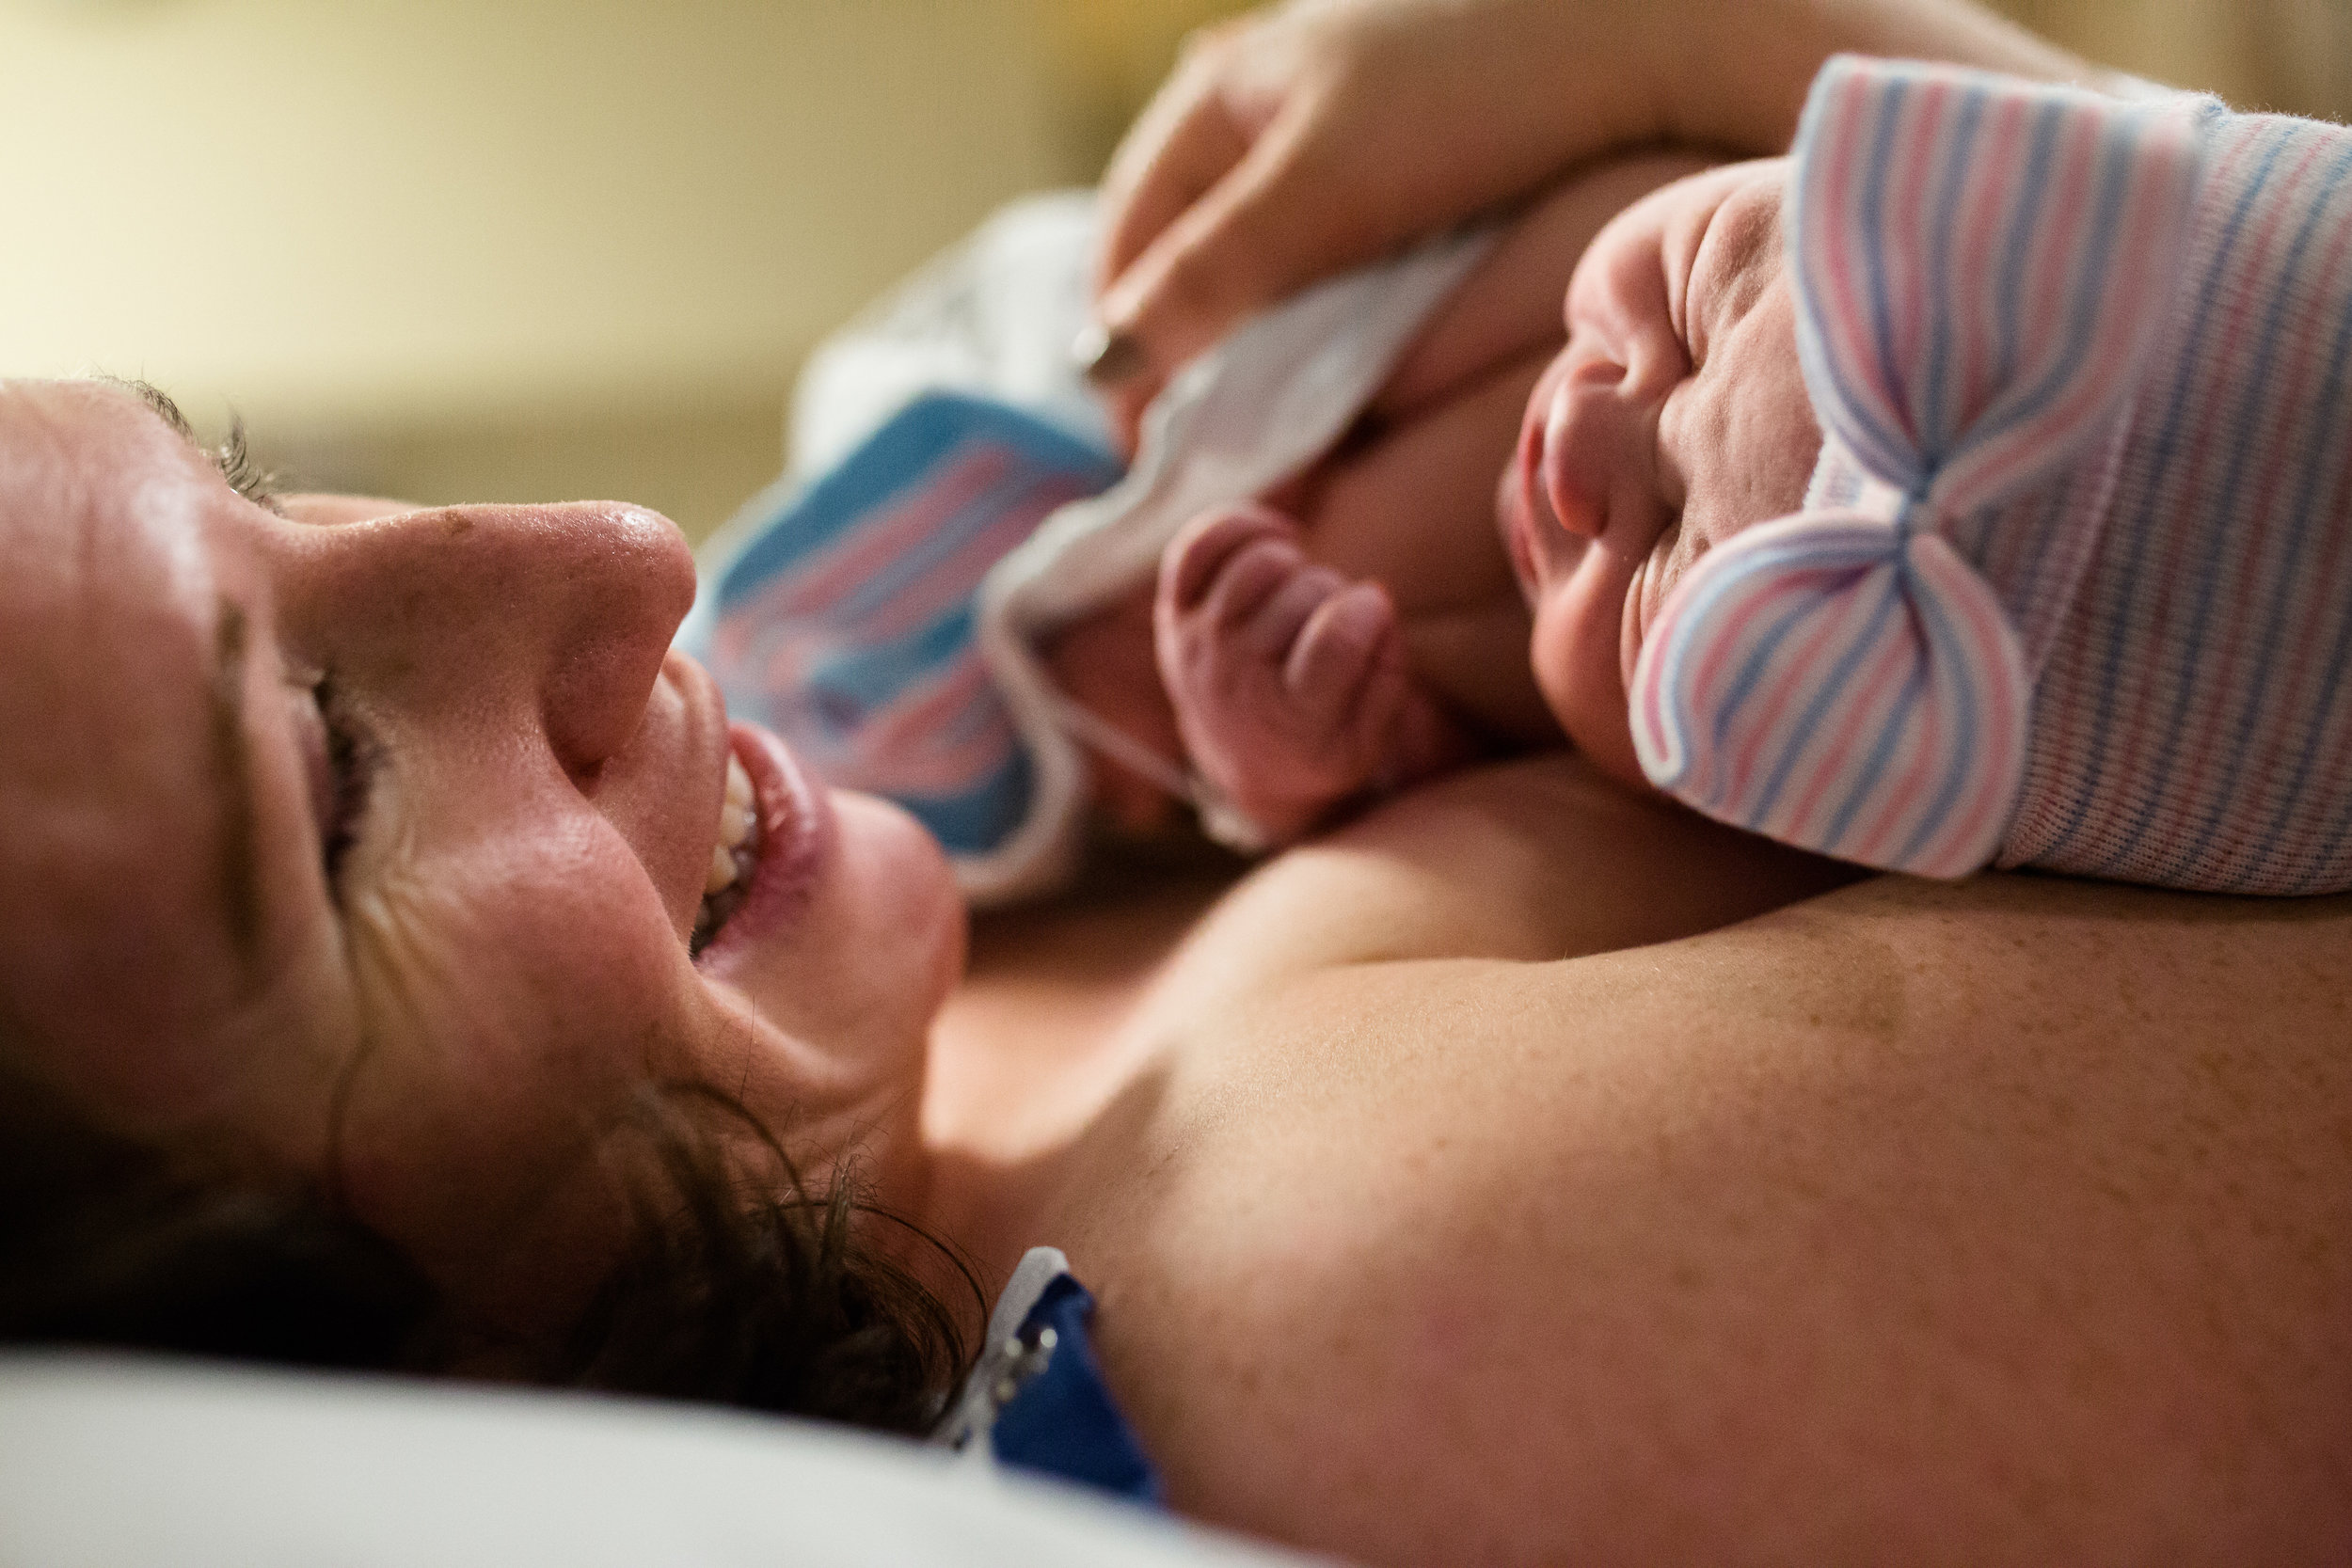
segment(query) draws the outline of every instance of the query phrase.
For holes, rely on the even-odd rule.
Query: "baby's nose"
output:
[[[1610,360],[1595,356],[1573,367],[1553,388],[1549,408],[1545,412],[1539,481],[1554,514],[1569,533],[1597,539],[1608,526],[1612,503],[1622,493],[1630,467],[1641,460],[1640,440],[1646,424],[1646,412],[1624,395],[1625,369]]]

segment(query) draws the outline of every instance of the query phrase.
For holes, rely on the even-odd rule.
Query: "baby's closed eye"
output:
[[[1756,175],[1734,187],[1711,214],[1690,267],[1680,322],[1685,349],[1694,369],[1702,365],[1727,325],[1744,315],[1767,289],[1785,263],[1782,226],[1785,160],[1772,160],[1756,166]]]

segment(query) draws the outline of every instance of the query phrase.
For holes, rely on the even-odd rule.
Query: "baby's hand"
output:
[[[1162,559],[1154,626],[1159,666],[1194,768],[1277,842],[1299,835],[1333,808],[1370,787],[1407,784],[1468,755],[1468,742],[1409,671],[1393,605],[1377,582],[1348,580],[1306,558],[1295,524],[1261,505],[1204,513],[1173,539]]]

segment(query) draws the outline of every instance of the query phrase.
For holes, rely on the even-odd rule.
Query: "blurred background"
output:
[[[1204,0],[0,0],[0,373],[143,375],[174,393],[203,429],[243,414],[261,456],[310,484],[431,501],[621,497],[660,508],[700,537],[779,470],[783,409],[799,360],[821,335],[1014,193],[1089,182],[1194,25],[1244,7]],[[2088,54],[2155,79],[2217,90],[2235,103],[2352,119],[2352,0],[2004,0],[2010,14]]]

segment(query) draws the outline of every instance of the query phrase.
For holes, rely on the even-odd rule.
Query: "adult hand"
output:
[[[1202,32],[1115,155],[1104,182],[1104,230],[1097,262],[1097,318],[1104,335],[1094,371],[1131,442],[1136,419],[1168,374],[1247,315],[1307,283],[1534,189],[1573,159],[1616,145],[1655,139],[1666,133],[1664,77],[1675,37],[1716,0],[1688,0],[1674,25],[1661,24],[1650,0],[1297,0]]]
[[[1578,161],[1613,148],[1661,142],[1746,155],[1784,150],[1812,74],[1836,50],[1948,61],[2044,80],[2077,80],[2120,90],[2122,82],[1968,0],[1296,0],[1202,32],[1122,144],[1105,175],[1092,367],[1131,450],[1139,413],[1168,374],[1248,315],[1306,284],[1530,192]]]

